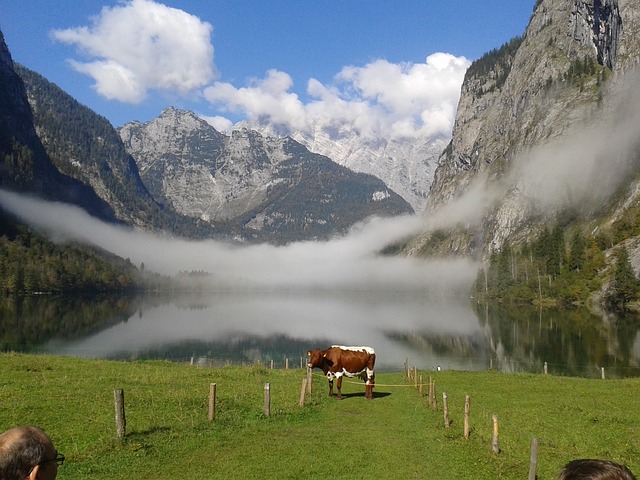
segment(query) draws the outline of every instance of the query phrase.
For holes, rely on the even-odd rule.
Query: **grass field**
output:
[[[420,372],[426,381],[431,375],[436,384],[438,407],[435,411],[413,386],[406,382],[402,373],[377,374],[373,401],[365,400],[362,381],[344,382],[344,400],[329,399],[326,379],[315,374],[312,393],[303,407],[298,406],[304,370],[272,370],[260,367],[203,368],[166,362],[120,362],[0,353],[0,430],[23,424],[35,424],[44,428],[67,459],[59,471],[59,479],[302,479],[306,478],[473,479],[527,479],[532,437],[539,439],[538,479],[555,479],[564,462],[580,457],[605,458],[627,464],[637,476],[640,472],[640,379],[602,380],[531,375],[452,371]],[[113,390],[124,389],[127,427],[124,442],[116,439]],[[467,440],[463,435],[464,396],[471,396],[471,435]],[[216,419],[208,422],[209,383],[217,386]],[[491,450],[492,415],[498,415],[500,453]],[[441,392],[447,393],[452,424],[449,430],[444,428]],[[263,415],[264,383],[271,385],[271,416]]]

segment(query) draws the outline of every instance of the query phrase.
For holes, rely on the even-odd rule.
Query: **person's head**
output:
[[[57,452],[51,440],[42,429],[32,426],[22,426],[8,430],[0,435],[0,480],[53,480],[57,477],[58,464],[62,464],[64,457]]]
[[[578,459],[567,463],[561,472],[558,480],[637,480],[631,471],[625,466],[608,460],[592,459]]]

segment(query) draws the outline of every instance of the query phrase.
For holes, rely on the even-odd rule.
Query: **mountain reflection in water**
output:
[[[35,297],[3,300],[0,304],[0,344],[3,351],[38,352],[92,358],[125,359],[166,359],[185,362],[194,359],[214,364],[272,362],[281,367],[288,358],[291,368],[298,368],[308,349],[336,344],[373,346],[376,350],[378,369],[382,371],[401,370],[405,360],[421,369],[449,368],[471,370],[492,368],[510,372],[541,372],[546,361],[551,373],[595,377],[604,366],[610,377],[640,376],[640,336],[636,322],[625,318],[604,320],[579,310],[540,310],[523,306],[511,309],[479,306],[467,298],[433,298],[413,292],[405,293],[279,292],[232,292],[161,296],[83,298]]]

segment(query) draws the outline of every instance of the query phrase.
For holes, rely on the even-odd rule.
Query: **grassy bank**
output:
[[[439,402],[436,412],[413,386],[406,386],[402,373],[378,374],[373,402],[365,400],[363,383],[344,383],[345,400],[328,399],[326,380],[314,375],[314,390],[302,409],[298,404],[303,370],[270,370],[260,367],[201,368],[164,362],[116,362],[0,353],[0,430],[24,423],[43,426],[67,459],[59,474],[60,479],[99,478],[103,479],[354,478],[514,479],[527,477],[531,439],[539,438],[539,479],[554,479],[563,464],[575,457],[602,457],[625,463],[638,475],[640,470],[640,379],[600,380],[484,372],[420,372],[435,379]],[[123,442],[116,441],[113,390],[119,388],[125,391],[127,434]],[[493,454],[491,446],[492,414],[499,416],[501,453]],[[463,439],[464,395],[471,396],[471,437]],[[217,383],[216,421],[208,422],[209,384]],[[271,386],[271,417],[263,417],[263,386],[268,381]],[[444,429],[441,392],[447,391],[452,426]]]

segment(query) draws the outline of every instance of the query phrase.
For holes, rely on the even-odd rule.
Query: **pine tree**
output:
[[[573,272],[579,272],[583,267],[585,259],[585,255],[587,244],[586,240],[580,232],[576,232],[572,238],[570,255],[569,258],[569,270]]]
[[[608,299],[610,306],[625,309],[628,303],[637,299],[640,291],[640,283],[636,277],[632,266],[629,257],[626,247],[622,246],[616,252],[617,261],[615,267],[613,277],[609,291]]]

